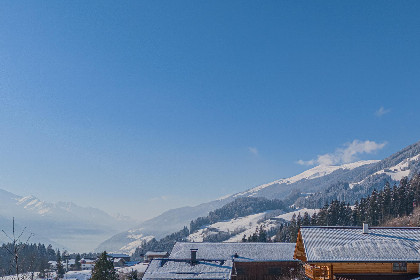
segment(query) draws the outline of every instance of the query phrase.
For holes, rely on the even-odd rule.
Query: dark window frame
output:
[[[407,272],[407,263],[403,262],[399,262],[401,263],[393,263],[392,266],[392,271],[395,272]]]

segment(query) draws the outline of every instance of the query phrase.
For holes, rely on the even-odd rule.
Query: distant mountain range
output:
[[[97,247],[97,251],[106,250],[116,252],[125,252],[132,253],[143,241],[147,241],[154,237],[158,239],[188,226],[191,220],[208,215],[209,212],[219,208],[241,197],[264,197],[268,199],[281,199],[289,205],[299,208],[321,208],[325,203],[335,199],[352,203],[356,200],[369,194],[374,189],[382,189],[386,183],[395,184],[402,178],[420,171],[420,141],[380,161],[376,160],[362,161],[336,166],[317,166],[293,177],[279,180],[210,202],[193,207],[184,207],[167,211],[156,217],[144,222],[128,231],[117,234],[104,242]],[[255,225],[267,224],[272,225],[273,219],[283,219],[285,214],[269,211],[223,221],[234,226],[220,223],[205,226],[193,233],[188,237],[191,241],[198,241],[215,232],[208,229],[215,229],[217,233],[224,230],[229,232],[230,240],[236,240],[245,233],[249,233],[255,230]],[[231,235],[236,228],[239,234]]]
[[[46,244],[51,244],[55,247],[61,249],[65,248],[71,251],[82,252],[93,250],[101,241],[126,228],[133,221],[119,217],[113,217],[101,210],[89,207],[81,207],[73,203],[69,202],[48,203],[40,200],[33,196],[19,196],[7,191],[0,189],[0,228],[10,235],[12,231],[12,218],[15,217],[17,233],[19,233],[26,227],[25,233],[20,240],[26,241],[30,234],[33,234],[29,241],[32,242],[40,242]],[[0,233],[0,242],[6,242],[10,240],[2,233]]]

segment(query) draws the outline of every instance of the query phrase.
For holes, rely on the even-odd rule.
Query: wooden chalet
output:
[[[177,242],[174,247],[168,259],[153,259],[143,278],[144,280],[183,279],[224,279],[247,280],[275,280],[282,276],[290,276],[297,271],[300,262],[293,258],[295,244],[291,243],[195,243]]]
[[[232,243],[227,242],[217,243],[195,243],[177,242],[171,253],[170,258],[185,258],[189,253],[191,249],[197,250],[197,259],[223,259],[232,261],[232,268],[231,279],[240,280],[274,280],[279,278],[279,276],[285,276],[292,275],[297,269],[299,262],[293,259],[293,255],[295,244],[291,243]]]
[[[403,279],[415,279],[419,277],[420,251],[420,228],[368,228],[367,223],[362,227],[302,227],[299,232],[294,254],[294,258],[303,262],[306,276],[313,280],[335,279],[339,280],[390,279],[394,280]]]
[[[154,258],[150,263],[143,276],[142,280],[230,280],[232,271],[232,261],[218,260],[202,260],[180,259],[162,259]]]

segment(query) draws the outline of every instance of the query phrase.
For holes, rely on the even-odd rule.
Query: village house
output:
[[[157,258],[167,258],[169,254],[167,253],[169,252],[158,252],[148,251],[144,256],[144,261],[146,262],[150,262],[152,259]]]
[[[82,258],[80,261],[81,266],[82,270],[89,270],[93,269],[95,265],[96,259],[88,258]]]
[[[254,280],[264,279],[265,280],[276,279],[280,276],[287,275],[291,275],[296,272],[299,265],[298,261],[293,259],[295,244],[291,243],[195,243],[177,242],[174,247],[168,259],[156,259],[152,260],[142,279],[219,279]]]
[[[129,255],[125,254],[107,254],[108,258],[110,258],[112,260],[118,259],[122,259],[125,262],[130,262],[131,257]]]
[[[294,258],[300,260],[304,263],[305,273],[311,280],[322,280],[326,279],[347,280],[379,279],[384,280],[414,279],[419,277],[420,250],[420,228],[382,228],[378,227],[370,228],[365,223],[362,227],[301,227],[295,249]]]
[[[231,279],[232,267],[232,261],[218,260],[202,260],[198,261],[193,259],[184,260],[170,259],[153,259],[150,263],[142,279],[145,280],[152,280],[175,279],[181,280],[184,279],[195,279],[218,280],[227,280]]]
[[[113,258],[113,263],[114,267],[124,267],[126,265],[126,261],[122,258],[115,258],[114,260]]]

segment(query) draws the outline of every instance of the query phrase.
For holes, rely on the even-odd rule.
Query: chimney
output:
[[[195,265],[197,262],[197,253],[198,249],[190,249],[191,253],[191,265]]]
[[[363,234],[368,234],[369,232],[368,224],[367,223],[363,223]]]

